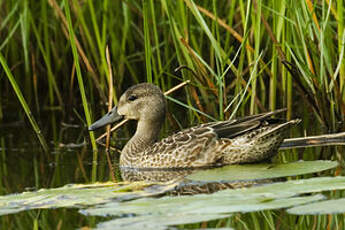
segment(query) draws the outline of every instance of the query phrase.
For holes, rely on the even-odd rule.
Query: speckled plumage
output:
[[[218,133],[221,127],[241,124],[241,120],[226,121],[206,124],[201,125],[181,131],[151,145],[141,149],[134,144],[122,151],[121,160],[121,166],[140,168],[173,168],[196,167],[206,167],[210,166],[243,163],[249,163],[261,161],[270,158],[277,150],[284,138],[287,128],[296,121],[292,121],[281,124],[273,124],[266,120],[268,118],[263,116],[264,121],[260,120],[256,122],[258,127],[247,131],[242,134],[232,138],[220,137]]]
[[[117,108],[114,109],[114,114],[109,114],[106,116],[118,116],[122,118],[133,119],[138,121],[136,133],[128,142],[123,149],[120,158],[120,166],[124,168],[189,168],[208,167],[231,164],[259,162],[270,158],[276,153],[286,134],[286,132],[292,125],[297,124],[299,120],[284,121],[272,118],[272,115],[285,111],[279,110],[262,114],[254,115],[238,119],[203,124],[178,132],[168,137],[158,141],[159,132],[165,117],[166,107],[166,100],[160,89],[156,86],[146,83],[142,83],[129,88],[120,98]],[[99,127],[96,125],[92,130]]]

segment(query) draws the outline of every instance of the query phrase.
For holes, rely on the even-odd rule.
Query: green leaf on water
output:
[[[341,176],[336,177],[319,177],[307,179],[292,180],[288,181],[269,184],[262,186],[232,190],[226,190],[220,191],[216,194],[220,195],[224,193],[235,196],[251,196],[268,195],[271,197],[283,197],[294,196],[299,194],[317,192],[336,190],[340,190],[345,189],[345,177]]]
[[[195,214],[207,216],[211,214],[220,214],[238,212],[247,212],[267,210],[293,207],[318,201],[325,199],[324,195],[318,194],[310,196],[304,196],[298,197],[299,194],[334,190],[345,189],[345,177],[322,177],[315,178],[282,182],[255,187],[230,190],[225,190],[212,194],[200,194],[192,196],[164,197],[159,199],[147,198],[135,200],[127,202],[112,202],[82,210],[80,212],[87,215],[112,216],[118,216],[131,214],[153,218],[158,215],[162,219],[164,215],[190,215]],[[111,224],[119,224],[128,220],[114,219]]]
[[[73,185],[67,185],[59,188],[47,189],[42,189],[32,192],[24,192],[19,194],[15,194],[0,196],[0,215],[4,215],[34,209],[60,208],[65,207],[72,208],[76,208],[105,203],[114,200],[121,201],[135,199],[142,197],[153,196],[163,194],[168,190],[175,186],[174,184],[157,185],[149,190],[144,190],[144,188],[151,186],[153,183],[138,182],[129,184],[103,183],[98,183],[86,185],[77,184]]]
[[[117,229],[121,230],[122,229],[129,230],[134,229],[132,230],[143,229],[150,229],[161,230],[170,229],[169,226],[174,225],[188,224],[219,219],[227,218],[231,216],[231,214],[210,214],[206,215],[198,214],[183,214],[185,213],[177,214],[168,214],[161,213],[163,214],[148,215],[120,218],[115,219],[98,224],[96,229],[109,230]],[[231,230],[231,227],[226,229]]]
[[[335,161],[298,161],[296,162],[287,163],[279,164],[258,164],[236,165],[231,165],[220,168],[211,169],[207,170],[201,170],[186,177],[189,179],[195,181],[237,181],[244,181],[265,179],[269,179],[282,177],[293,176],[305,174],[318,172],[333,168],[339,164]]]
[[[295,207],[288,209],[288,213],[298,215],[310,215],[331,214],[336,214],[345,213],[345,198],[340,199],[328,200],[313,203]]]
[[[250,197],[242,196],[229,196],[225,194],[218,196],[212,194],[210,195],[180,196],[181,197],[166,197],[158,199],[148,198],[140,199],[132,201],[119,203],[120,202],[112,202],[96,207],[85,209],[80,212],[87,215],[107,216],[112,215],[114,216],[127,214],[146,215],[153,215],[194,214],[201,214],[205,215],[214,214],[220,214],[238,212],[247,212],[267,210],[285,208],[325,199],[321,194],[303,197],[294,197],[280,198],[276,199],[268,196],[254,196]]]

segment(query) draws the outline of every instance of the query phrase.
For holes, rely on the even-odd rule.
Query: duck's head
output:
[[[166,109],[166,100],[161,90],[156,86],[152,84],[148,83],[142,83],[133,86],[128,89],[123,93],[118,102],[118,105],[116,106],[109,112],[90,126],[89,129],[91,131],[95,130],[109,124],[119,121],[123,119],[130,119],[147,122],[156,123],[160,123],[164,120]]]

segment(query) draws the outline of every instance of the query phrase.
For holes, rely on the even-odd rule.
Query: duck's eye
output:
[[[133,101],[137,99],[137,96],[133,95],[130,95],[128,98],[129,101]]]

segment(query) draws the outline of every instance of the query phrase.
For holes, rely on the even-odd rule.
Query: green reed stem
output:
[[[150,10],[152,20],[152,24],[153,32],[154,42],[156,49],[156,58],[158,66],[157,67],[158,69],[157,74],[157,78],[155,78],[155,83],[157,84],[159,80],[159,78],[161,78],[161,82],[164,87],[164,78],[160,76],[163,72],[161,57],[159,43],[159,38],[157,28],[156,17],[155,13],[155,9],[154,5],[153,0],[149,0],[150,7],[151,11]]]
[[[152,82],[152,66],[151,62],[152,52],[150,41],[150,36],[149,21],[150,15],[149,11],[148,0],[144,0],[143,2],[143,6],[144,26],[144,32],[145,52],[145,56],[146,70],[146,74],[147,82],[153,83]]]
[[[258,58],[260,50],[261,34],[261,0],[257,0],[255,4],[256,4],[256,8],[255,17],[253,17],[254,21],[253,25],[254,33],[255,46],[254,57],[255,61]],[[254,70],[253,68],[254,73],[253,73],[255,77],[254,78],[252,84],[252,90],[250,104],[250,114],[252,114],[256,113],[256,108],[255,99],[257,95],[257,84],[256,77],[258,73],[258,71],[256,67]]]
[[[29,67],[30,65],[29,60],[28,41],[29,41],[28,36],[30,21],[30,16],[28,12],[28,1],[24,1],[23,4],[23,13],[22,13],[20,18],[21,28],[22,40],[24,56],[25,69],[25,73],[29,74]]]
[[[218,60],[221,62],[223,61],[223,57],[225,56],[225,52],[224,51],[213,35],[207,24],[202,16],[200,12],[197,8],[193,0],[185,0],[186,5],[187,5],[195,17],[200,26],[208,37],[215,52]]]
[[[48,4],[46,0],[41,0],[42,11],[41,14],[42,18],[42,22],[41,26],[42,30],[40,34],[40,29],[36,29],[37,26],[36,26],[34,22],[32,22],[32,26],[35,31],[34,32],[36,39],[39,44],[39,47],[41,51],[48,69],[48,75],[47,73],[48,79],[48,85],[49,99],[50,107],[54,105],[54,88],[57,93],[57,97],[59,101],[61,106],[62,106],[62,101],[61,97],[58,92],[60,91],[56,88],[55,77],[52,70],[51,55],[51,47],[49,37],[49,32],[48,11],[47,13]]]
[[[108,72],[105,56],[105,45],[106,44],[101,42],[103,41],[105,42],[105,39],[102,39],[98,25],[98,24],[94,7],[93,2],[92,0],[88,0],[89,12],[90,10],[92,24],[96,38],[97,43],[100,56],[99,57],[100,61],[101,59],[101,66],[103,70],[106,75],[104,76],[107,76],[107,70]],[[102,79],[101,77],[101,83],[103,78]],[[107,2],[102,1],[105,3]],[[104,28],[104,23],[103,26]]]
[[[71,2],[72,5],[71,5],[75,15],[78,19],[79,25],[80,30],[82,31],[85,39],[86,40],[85,43],[87,43],[89,48],[87,50],[91,53],[89,59],[91,56],[96,60],[97,65],[101,65],[98,62],[98,57],[97,51],[95,47],[96,43],[95,45],[94,39],[91,35],[90,28],[91,30],[90,25],[88,25],[85,18],[85,14],[83,10],[78,4],[78,2],[74,1]]]
[[[3,117],[3,111],[2,104],[2,100],[0,97],[0,121],[2,121]]]
[[[84,87],[83,79],[79,62],[79,59],[75,41],[75,35],[73,29],[70,12],[68,0],[64,0],[66,17],[68,22],[68,28],[71,46],[75,64],[77,77],[81,96],[87,125],[90,126],[91,124],[91,118]],[[96,181],[97,175],[97,160],[98,156],[97,147],[94,135],[94,133],[90,131],[89,133],[93,150],[92,176],[92,182]]]
[[[277,84],[278,66],[277,49],[273,43],[272,44],[272,54],[271,71],[272,75],[270,79],[269,92],[269,109],[273,111],[276,108]],[[271,27],[273,32],[273,34],[277,36],[277,24],[280,17],[278,15],[274,14],[273,17],[273,22]],[[278,5],[277,2],[273,2],[273,5]],[[278,7],[274,7],[275,10]]]
[[[173,102],[186,108],[190,110],[192,110],[208,118],[213,121],[218,121],[218,120],[211,116],[191,106],[185,104],[180,101],[173,98],[169,96],[165,95],[165,97],[169,100],[173,101]]]
[[[49,49],[46,50],[43,45],[40,39],[40,35],[36,26],[34,22],[32,22],[32,30],[36,38],[37,44],[42,54],[44,62],[45,62],[47,69],[48,88],[49,98],[50,105],[52,106],[54,101],[54,91],[55,93],[58,101],[61,107],[63,104],[63,100],[58,87],[55,79],[56,79],[55,75],[53,73],[51,62],[48,54],[47,53]]]
[[[11,71],[8,66],[4,57],[0,51],[0,62],[6,74],[6,75],[10,82],[25,112],[25,113],[29,120],[39,140],[44,151],[44,152],[48,153],[49,149],[47,143],[44,138],[40,129],[32,114],[28,105]]]
[[[337,30],[338,36],[338,54],[340,58],[341,56],[341,55],[344,49],[345,49],[345,45],[342,40],[344,32],[345,32],[344,19],[345,21],[344,14],[344,9],[345,11],[344,5],[344,1],[342,0],[337,0],[337,16],[338,32]],[[341,97],[345,100],[344,86],[345,84],[345,62],[343,58],[341,61],[340,72],[340,76],[343,76],[339,78],[340,80],[340,91],[342,94],[343,96]]]
[[[20,26],[20,20],[18,20],[14,27],[10,30],[12,31],[9,31],[7,36],[6,37],[2,42],[0,45],[0,50],[2,50],[11,40],[11,39],[19,26]]]

